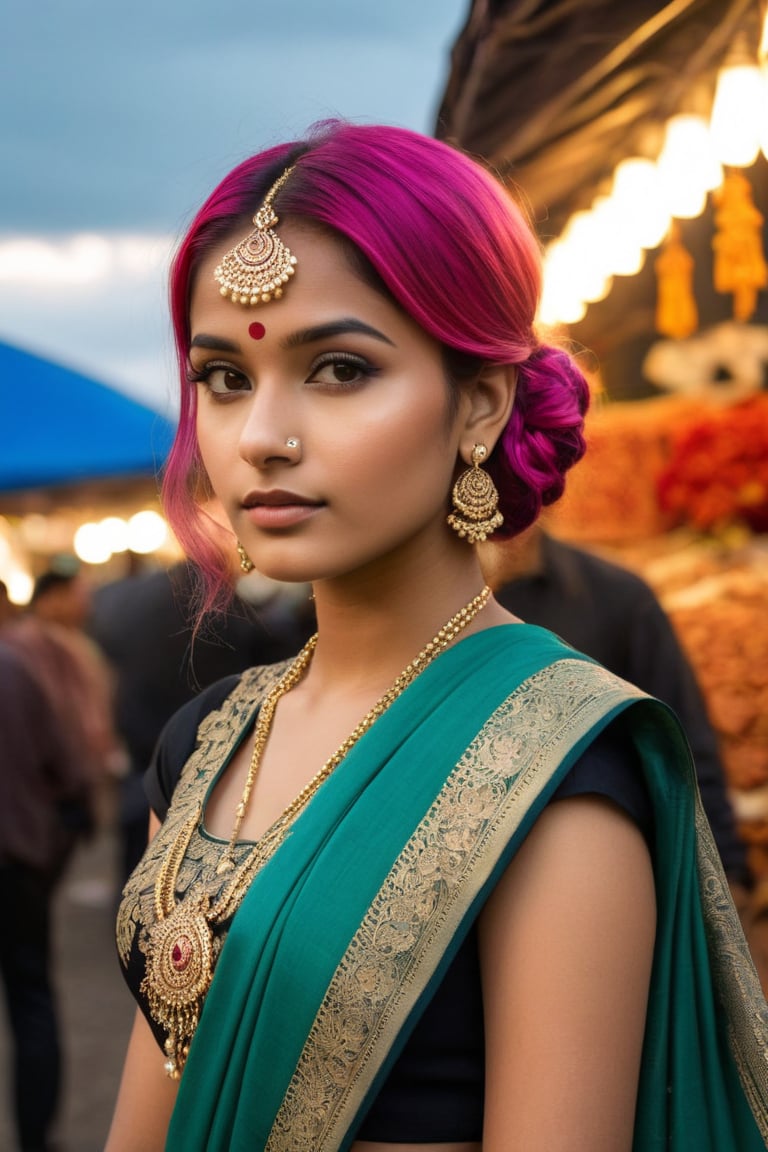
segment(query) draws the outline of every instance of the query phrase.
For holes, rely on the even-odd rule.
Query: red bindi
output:
[[[249,325],[248,332],[250,337],[255,340],[261,340],[265,335],[266,330],[264,325],[260,322],[254,322]]]

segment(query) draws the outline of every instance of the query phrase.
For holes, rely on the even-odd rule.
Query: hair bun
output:
[[[585,415],[589,402],[589,388],[585,378],[571,356],[565,350],[542,344],[528,359],[517,365],[518,377],[515,401],[509,421],[487,467],[499,490],[501,511],[504,516],[504,525],[498,532],[498,536],[514,536],[534,522],[543,507],[556,501],[563,493],[566,473],[584,454],[586,445],[583,433]]]

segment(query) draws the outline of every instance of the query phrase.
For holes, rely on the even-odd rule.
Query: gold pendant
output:
[[[157,921],[150,930],[146,971],[140,989],[146,996],[152,1016],[167,1034],[165,1049],[167,1057],[166,1071],[171,1078],[177,1079],[182,1071],[193,1035],[198,1023],[203,1001],[213,978],[213,933],[208,920],[209,900],[208,895],[191,893],[176,906],[168,917]]]

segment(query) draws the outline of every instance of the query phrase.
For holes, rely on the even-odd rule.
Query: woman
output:
[[[699,859],[712,955],[708,956],[698,887],[694,819],[701,821],[683,738],[670,714],[545,632],[517,621],[495,603],[483,583],[474,543],[523,530],[562,490],[565,470],[583,453],[584,380],[566,354],[538,343],[532,327],[541,283],[537,244],[516,207],[480,167],[446,146],[401,129],[332,123],[302,142],[273,148],[235,168],[203,206],[178,252],[172,274],[172,301],[182,376],[180,425],[166,476],[166,502],[184,546],[210,575],[209,605],[226,580],[235,542],[215,533],[200,506],[215,493],[231,523],[242,563],[278,580],[313,583],[319,634],[293,663],[252,671],[203,693],[167,727],[149,777],[154,839],[125,891],[118,927],[119,950],[140,1005],[107,1150],[230,1149],[472,1152],[763,1148],[765,1010],[706,827],[701,824]]]

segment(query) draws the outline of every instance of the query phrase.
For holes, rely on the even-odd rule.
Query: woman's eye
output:
[[[311,382],[338,388],[350,387],[362,383],[375,373],[372,367],[366,360],[357,356],[335,354],[318,360],[311,370],[309,378]]]
[[[210,393],[221,396],[249,390],[251,386],[247,377],[241,372],[229,366],[223,365],[208,365],[198,373],[194,373],[195,382],[203,383]]]

